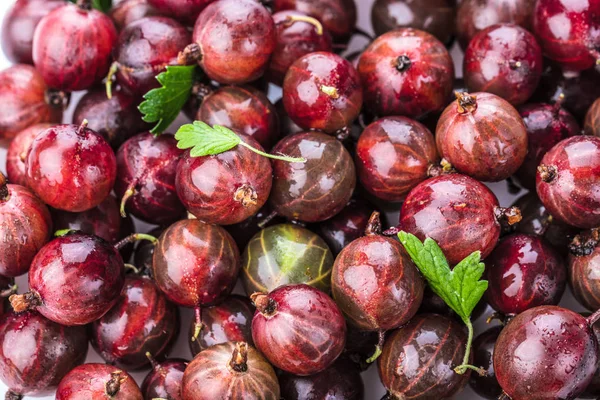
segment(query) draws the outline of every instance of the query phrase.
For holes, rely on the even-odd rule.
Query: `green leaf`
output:
[[[427,238],[423,243],[414,235],[401,231],[398,236],[405,249],[430,285],[431,289],[445,301],[447,305],[459,315],[465,322],[470,320],[471,313],[482,297],[488,286],[488,282],[480,279],[486,266],[481,262],[481,255],[479,251],[474,252],[460,262],[451,270],[443,251],[433,239]]]
[[[197,157],[209,155],[219,154],[228,150],[238,145],[241,141],[240,137],[228,128],[216,125],[212,127],[205,123],[200,121],[196,121],[191,124],[187,124],[180,127],[175,136],[178,141],[177,147],[181,149],[191,149],[190,154],[193,157]]]
[[[112,0],[91,0],[92,6],[94,8],[104,13],[106,13],[111,9],[112,5]],[[78,1],[76,0],[69,0],[73,3],[75,3]]]
[[[143,115],[142,119],[146,122],[157,122],[157,125],[150,132],[157,134],[161,133],[168,128],[171,123],[176,119],[179,113],[189,98],[195,80],[196,70],[196,66],[167,66],[166,71],[158,75],[157,79],[163,87],[153,89],[144,95],[145,101],[140,104],[139,109]]]

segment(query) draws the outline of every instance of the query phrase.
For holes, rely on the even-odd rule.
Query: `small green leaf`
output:
[[[217,125],[211,127],[205,123],[200,121],[196,121],[191,124],[187,124],[180,127],[175,136],[178,141],[177,147],[181,149],[191,149],[190,154],[193,157],[197,157],[209,155],[219,154],[231,149],[239,144],[241,140],[235,133],[228,129]]]
[[[157,122],[157,125],[150,131],[155,134],[163,133],[177,117],[182,108],[190,97],[196,74],[196,66],[167,66],[166,71],[158,75],[157,79],[163,87],[153,89],[144,95],[145,101],[140,104],[139,109],[143,115],[142,119],[146,122]]]
[[[107,13],[112,7],[112,0],[91,0],[92,7],[104,13]],[[73,3],[75,3],[78,1],[76,0],[69,0]]]
[[[416,236],[402,231],[398,236],[405,249],[430,285],[431,289],[445,301],[447,305],[461,317],[464,321],[468,321],[473,310],[480,300],[488,286],[488,282],[480,280],[485,268],[484,264],[480,262],[481,256],[479,251],[473,253],[464,259],[451,270],[443,251],[434,240],[427,237],[423,244]]]

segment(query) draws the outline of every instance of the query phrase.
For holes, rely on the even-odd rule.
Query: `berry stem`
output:
[[[243,146],[256,153],[265,157],[277,160],[290,162],[292,163],[296,162],[305,163],[308,161],[303,157],[290,157],[282,154],[280,155],[274,155],[261,151],[240,140],[239,145]]]
[[[111,377],[109,381],[105,383],[105,388],[106,394],[110,397],[115,397],[120,390],[121,385],[128,377],[122,377],[122,371],[116,371],[111,373]]]
[[[377,360],[382,353],[383,346],[385,338],[385,331],[381,330],[378,333],[378,343],[376,344],[374,353],[366,360],[366,363],[370,364]]]
[[[244,184],[235,191],[234,196],[234,201],[239,202],[245,207],[249,207],[257,204],[258,196],[257,192],[253,187],[248,184]]]
[[[516,314],[509,313],[511,314],[503,314],[499,312],[493,312],[486,320],[486,324],[490,324],[493,320],[498,320],[502,326],[506,326],[516,315]]]
[[[19,313],[25,311],[34,309],[42,304],[41,296],[35,291],[31,290],[23,294],[14,294],[9,297],[9,301],[15,312]]]
[[[588,323],[589,326],[591,326],[595,324],[600,318],[600,309],[596,311],[588,317],[586,319]]]
[[[250,296],[251,300],[254,304],[259,312],[266,317],[270,317],[276,314],[277,310],[277,303],[267,295],[259,292],[255,292]]]
[[[76,133],[78,134],[76,135],[83,136],[84,134],[84,130],[87,128],[88,124],[88,120],[86,119],[84,119],[78,128]]]
[[[509,396],[503,391],[499,397],[498,396],[498,400],[512,400],[510,396]]]
[[[446,160],[443,157],[439,164],[431,164],[428,168],[427,175],[430,177],[436,177],[447,174],[456,172],[451,163]]]
[[[257,225],[261,230],[275,218],[279,215],[278,214],[276,211],[274,211],[272,212],[261,220]]]
[[[18,284],[14,284],[1,291],[0,292],[0,297],[3,298],[7,298],[17,293],[18,288]]]
[[[5,175],[0,172],[0,201],[7,201],[10,197],[10,193],[7,184],[7,180]]]
[[[146,352],[145,355],[149,361],[153,369],[153,370],[158,371],[161,367],[160,365],[152,355],[150,352]]]
[[[375,39],[372,35],[363,30],[358,27],[355,27],[352,34],[361,36],[365,38],[370,42],[374,41]]]
[[[112,86],[115,75],[117,72],[119,68],[119,63],[116,61],[112,63],[108,73],[105,79],[106,79],[105,85],[107,98],[112,100]]]
[[[466,345],[465,353],[462,364],[454,368],[455,372],[460,375],[464,374],[468,369],[475,371],[481,376],[485,376],[487,373],[484,369],[480,368],[474,366],[469,364],[470,355],[474,332],[473,326],[470,318],[464,318],[463,321],[467,327],[468,331],[468,337]]]
[[[365,236],[381,235],[382,228],[380,216],[380,212],[374,211],[371,215],[368,221],[365,231]]]
[[[232,354],[232,357],[229,365],[234,371],[239,372],[246,372],[248,369],[247,363],[248,355],[247,342],[238,342],[234,345],[236,346]]]
[[[124,194],[121,200],[120,205],[120,214],[122,218],[126,218],[127,216],[127,212],[126,214],[125,207],[127,202],[131,197],[137,193],[134,186],[135,186],[135,182],[132,182],[127,189]]]
[[[194,342],[197,340],[202,329],[203,328],[202,317],[201,315],[202,311],[200,307],[195,307],[194,310],[195,319],[194,322],[194,331],[190,341]]]
[[[146,240],[150,242],[155,245],[158,243],[158,239],[152,235],[140,233],[136,233],[128,236],[116,243],[114,246],[117,250],[121,250],[125,246],[128,244],[138,242],[136,241]]]
[[[292,25],[295,22],[305,22],[313,25],[316,29],[317,35],[323,35],[323,27],[320,21],[314,18],[309,16],[299,15],[288,15],[286,20],[282,21],[288,26]]]
[[[465,114],[474,112],[477,108],[476,96],[473,96],[466,92],[454,92],[457,100],[457,111],[461,114]]]

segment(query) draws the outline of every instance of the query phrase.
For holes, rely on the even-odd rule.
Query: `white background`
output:
[[[386,393],[379,380],[376,366],[372,367],[362,375],[365,383],[365,400],[378,400]],[[181,309],[183,323],[176,346],[170,355],[176,357],[187,359],[191,358],[187,343],[188,329],[192,314],[190,310]],[[370,18],[370,6],[373,0],[355,0],[359,7],[359,25],[362,29],[372,33]],[[489,185],[499,197],[502,206],[509,206],[516,197],[506,193],[505,182],[495,184]],[[462,76],[462,55],[456,44],[452,51],[458,76]],[[474,400],[482,398],[474,394],[468,386],[464,391],[455,396],[455,399]],[[569,292],[564,295],[562,305],[578,310],[583,310],[573,299]],[[0,169],[5,174],[5,160],[7,143],[0,142]],[[4,16],[15,0],[0,0],[0,17]],[[103,362],[90,345],[86,362]],[[70,123],[71,114],[79,96],[73,96],[69,109],[65,116],[64,123]],[[21,293],[27,290],[27,277],[19,277],[17,281]],[[475,323],[477,333],[487,329],[484,316]],[[4,69],[10,65],[4,54],[0,53],[0,69]],[[132,374],[140,385],[147,371]],[[0,398],[2,398],[6,390],[6,386],[0,381]],[[147,231],[146,224],[137,224],[138,232]],[[54,394],[43,397],[36,397],[40,399],[54,399]],[[397,213],[389,222],[397,222]],[[243,294],[239,284],[235,291]],[[359,38],[354,46],[363,45]],[[489,309],[484,315],[491,313],[491,309]]]

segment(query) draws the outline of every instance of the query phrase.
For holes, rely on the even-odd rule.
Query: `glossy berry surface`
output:
[[[165,297],[151,279],[146,277],[128,276],[125,281],[122,293],[118,301],[108,313],[92,323],[90,330],[90,341],[97,353],[108,363],[127,370],[134,370],[142,368],[151,363],[146,356],[147,351],[155,357],[161,357],[169,348],[177,336],[179,323],[178,312],[176,306],[168,302]]]
[[[333,400],[362,400],[365,392],[364,385],[358,369],[354,365],[350,364],[345,360],[340,359],[330,367],[319,373],[309,376],[297,376],[287,373],[283,373],[279,378],[282,399],[290,400],[324,399]]]
[[[495,214],[498,207],[498,201],[494,194],[485,186],[476,180],[460,174],[450,174],[426,180],[413,189],[409,194],[403,204],[400,216],[400,228],[415,235],[421,240],[429,237],[436,241],[442,249],[450,264],[455,265],[471,253],[478,250],[482,252],[482,258],[487,257],[496,245],[500,232],[500,226]]]
[[[485,331],[476,337],[473,343],[473,364],[481,368],[486,371],[486,376],[481,376],[473,372],[470,377],[469,384],[475,392],[486,399],[495,400],[502,394],[502,389],[499,385],[496,379],[493,362],[495,344],[499,335],[502,330],[502,326],[496,326]]]
[[[82,400],[86,399],[134,400],[143,400],[142,394],[133,377],[118,368],[104,364],[94,363],[89,363],[78,366],[69,372],[61,381],[56,392],[56,400]]]
[[[286,74],[290,66],[298,59],[308,54],[315,52],[332,52],[332,40],[328,31],[322,26],[318,20],[305,20],[307,15],[297,11],[289,10],[278,12],[272,15],[275,24],[276,40],[276,46],[268,66],[267,75],[270,81],[278,85],[282,85]]]
[[[45,203],[54,208],[72,212],[79,212],[88,210],[98,205],[108,196],[112,189],[116,178],[116,159],[113,151],[105,140],[95,132],[82,125],[58,125],[44,131],[38,135],[31,145],[26,162],[27,184]]]
[[[543,64],[542,51],[534,36],[525,29],[517,25],[509,24],[499,24],[490,26],[476,34],[470,42],[466,50],[463,66],[464,77],[469,91],[491,93],[503,98],[513,105],[520,105],[529,99],[536,89],[541,77]]]
[[[161,87],[155,76],[165,71],[167,65],[177,65],[177,56],[191,41],[191,36],[185,27],[174,20],[166,17],[153,16],[140,19],[126,26],[121,32],[115,46],[114,55],[115,60],[118,64],[117,81],[125,88],[132,93],[139,96],[143,95],[153,88]]]
[[[333,256],[324,240],[316,234],[302,227],[292,224],[280,224],[263,229],[252,238],[244,251],[242,258],[243,273],[242,278],[246,293],[251,296],[254,292],[269,292],[283,285],[304,283],[326,292],[330,292],[331,278],[331,271],[334,261]]]
[[[119,149],[116,156],[117,162],[117,177],[115,183],[115,194],[124,202],[126,210],[136,217],[149,223],[160,225],[168,224],[181,218],[185,213],[185,209],[178,197],[175,185],[175,179],[178,165],[183,151],[177,148],[177,142],[172,135],[164,134],[156,136],[146,131],[127,140]]]
[[[534,6],[536,0],[464,0],[459,3],[457,11],[456,28],[457,39],[462,48],[465,49],[473,37],[480,31],[490,26],[501,23],[510,23],[519,25],[526,29],[531,31]]]
[[[581,228],[592,228],[600,225],[600,194],[598,190],[600,183],[600,138],[589,136],[575,136],[562,141],[555,146],[544,156],[538,169],[536,181],[537,192],[542,202],[554,218],[568,224]]]
[[[0,174],[0,276],[15,277],[25,274],[29,269],[32,261],[37,252],[46,244],[52,233],[52,220],[48,209],[45,204],[28,189],[19,185],[6,184],[4,176]]]
[[[542,238],[536,236],[520,234],[513,234],[502,239],[491,254],[486,259],[486,278],[489,283],[488,289],[485,294],[487,302],[497,311],[504,314],[517,314],[534,307],[544,305],[557,305],[566,289],[567,271],[565,263],[561,255],[547,242]]]
[[[221,0],[211,4],[201,13],[196,21],[193,34],[193,41],[199,45],[202,56],[199,63],[208,77],[222,84],[240,84],[253,81],[261,77],[268,65],[270,57],[275,48],[275,28],[273,20],[267,9],[259,3],[253,0]],[[214,34],[221,31],[219,35]]]
[[[585,134],[592,135],[600,137],[600,100],[596,100],[589,109],[585,116],[584,127]]]
[[[307,163],[292,163],[274,160],[273,165],[274,180],[269,202],[273,209],[280,215],[290,219],[295,219],[306,222],[318,222],[331,218],[344,208],[351,197],[356,184],[356,177],[354,164],[350,155],[341,143],[333,137],[319,132],[303,132],[284,138],[275,147],[272,153],[282,153],[292,157],[305,157]]]
[[[431,33],[439,40],[446,45],[452,44],[455,28],[455,8],[454,1],[449,0],[377,0],[373,4],[371,10],[371,21],[374,31],[378,36],[395,29],[408,27],[422,30]]]
[[[238,223],[256,214],[268,199],[272,184],[271,165],[267,158],[256,153],[243,146],[239,145],[230,150],[213,156],[192,157],[188,151],[182,157],[177,168],[176,181],[176,189],[179,197],[186,209],[202,222],[223,225],[229,225]],[[261,146],[254,139],[244,136],[239,136],[247,143],[253,147],[262,150]]]
[[[517,199],[513,205],[519,208],[523,217],[521,221],[516,226],[516,231],[521,233],[541,236],[555,248],[563,256],[567,254],[569,244],[576,234],[579,233],[579,229],[568,225],[557,220],[551,216],[549,212],[540,201],[535,192],[530,192]]]
[[[456,374],[453,369],[462,362],[463,352],[467,339],[467,335],[463,327],[453,319],[433,314],[417,315],[405,326],[395,331],[386,339],[383,351],[377,362],[379,375],[383,384],[390,394],[400,399],[418,396],[425,398],[450,398],[464,387],[470,373],[462,375]]]
[[[153,399],[158,398],[166,400],[182,400],[181,389],[181,384],[186,366],[188,365],[187,361],[180,359],[168,359],[160,363],[155,362],[151,370],[145,378],[141,387],[141,391],[145,399]]]
[[[5,398],[12,399],[9,394],[26,395],[32,395],[43,394],[47,391],[56,387],[61,379],[73,368],[84,362],[88,348],[86,331],[84,327],[65,327],[49,320],[35,312],[28,311],[20,314],[11,312],[2,316],[0,320],[0,378],[9,390]]]
[[[332,134],[343,128],[348,128],[358,116],[362,107],[363,99],[363,93],[359,75],[350,62],[333,53],[323,52],[317,52],[308,54],[298,59],[290,66],[283,83],[283,103],[288,116],[299,126],[304,129],[316,129]]]
[[[49,103],[47,97],[47,88],[39,72],[30,65],[17,64],[0,71],[0,100],[4,106],[0,109],[0,139],[11,139],[19,132],[35,124],[50,122],[60,122],[62,115],[62,104],[56,106]]]
[[[137,108],[137,102],[135,98],[122,90],[117,90],[113,89],[111,99],[107,98],[105,87],[98,87],[87,92],[78,102],[73,115],[73,124],[81,125],[85,119],[88,121],[88,128],[103,136],[113,149],[118,149],[123,142],[132,136],[149,128],[149,124],[144,122],[140,113]]]
[[[512,175],[521,165],[526,157],[528,140],[526,128],[518,111],[505,100],[493,94],[487,93],[459,93],[456,100],[446,108],[441,116],[436,129],[436,141],[439,154],[450,163],[457,171],[482,181],[501,181]]]
[[[153,276],[157,285],[165,294],[169,300],[177,304],[188,307],[196,307],[215,304],[223,300],[232,290],[237,278],[240,267],[240,260],[239,251],[234,241],[228,233],[220,226],[205,224],[197,220],[188,219],[177,222],[166,229],[160,237],[155,249],[153,259]]]
[[[114,5],[109,12],[110,16],[118,31],[121,31],[123,28],[131,23],[143,18],[160,14],[158,10],[151,6],[147,0],[124,0]]]
[[[578,302],[589,310],[594,311],[600,308],[600,247],[596,246],[589,255],[576,256],[569,253],[568,262],[569,282],[574,296]]]
[[[593,67],[600,58],[600,0],[578,0],[574,1],[554,0],[541,0],[536,3],[534,11],[533,24],[534,31],[540,42],[546,56],[560,64],[566,69],[576,71],[584,70]],[[565,28],[558,30],[558,25]]]
[[[319,20],[332,35],[336,41],[343,42],[347,41],[354,29],[357,21],[357,9],[355,0],[274,0],[273,5],[275,11],[278,12],[285,10],[294,10],[302,12]]]
[[[130,218],[123,219],[119,213],[119,206],[116,198],[111,194],[101,203],[97,206],[89,210],[78,213],[74,213],[53,209],[51,211],[54,231],[65,230],[65,229],[72,230],[100,237],[109,243],[115,244],[115,243],[129,234],[133,226]]]
[[[324,293],[307,285],[285,285],[267,294],[256,294],[251,297],[257,308],[252,324],[252,335],[257,349],[276,367],[292,374],[303,376],[315,374],[331,366],[342,352],[345,344],[346,324],[342,314],[335,302]]]
[[[179,0],[147,0],[149,4],[162,14],[165,14],[183,22],[188,25],[193,25],[195,22],[198,16],[207,5],[215,1],[216,0],[187,0],[183,2]]]
[[[198,337],[189,341],[190,350],[194,357],[200,352],[212,346],[228,342],[246,342],[252,345],[252,341],[251,324],[255,309],[249,298],[238,295],[231,295],[218,305],[211,307],[202,309],[201,314],[201,321],[202,327]],[[190,323],[190,338],[193,338],[196,329],[195,322]]]
[[[454,68],[452,60],[444,45],[431,34],[411,28],[402,28],[382,35],[369,45],[360,57],[358,69],[363,85],[365,107],[376,116],[401,115],[413,118],[419,118],[430,112],[440,111],[446,104],[451,92],[454,76]]]
[[[498,381],[505,393],[515,400],[526,399],[543,399],[556,398],[573,399],[582,393],[593,377],[598,361],[598,344],[595,336],[586,319],[573,311],[554,306],[542,306],[525,311],[514,318],[502,331],[496,343],[494,354],[494,370]]]
[[[555,145],[562,140],[580,134],[580,127],[575,118],[558,104],[551,105],[549,104],[538,103],[536,104],[528,104],[519,108],[519,112],[523,119],[527,131],[528,141],[528,151],[524,161],[520,168],[516,171],[515,176],[518,180],[519,184],[530,190],[534,190],[537,168],[545,154]]]
[[[227,342],[210,348],[201,352],[190,363],[185,371],[182,383],[182,400],[209,400],[226,398],[256,400],[280,400],[280,391],[278,381],[273,368],[255,348],[244,342]]]
[[[365,128],[359,138],[356,149],[356,165],[359,179],[365,189],[375,196],[383,200],[399,202],[404,199],[407,193],[419,183],[427,178],[431,167],[439,162],[435,141],[431,133],[425,126],[418,122],[405,117],[384,117],[374,122]]]
[[[334,256],[337,256],[342,249],[356,239],[363,236],[369,219],[375,208],[366,201],[358,199],[351,199],[345,208],[335,216],[318,224],[314,229],[327,244]]]
[[[44,131],[52,126],[52,124],[46,123],[42,123],[38,124],[35,124],[19,132],[11,141],[6,154],[6,167],[7,177],[9,182],[23,186],[27,186],[26,167],[25,163],[29,149],[31,144],[38,134]]]
[[[2,24],[2,49],[5,55],[11,62],[16,63],[33,64],[32,52],[34,31],[40,20],[50,12],[55,9],[64,5],[64,2],[57,0],[18,0],[12,6],[5,15]]]
[[[41,20],[35,31],[33,43],[33,60],[36,67],[49,87],[66,91],[86,90],[106,76],[111,60],[111,52],[117,38],[117,33],[111,18],[99,11],[94,9],[68,4],[53,11]],[[81,43],[85,43],[85,51],[80,51]],[[62,44],[57,47],[56,43]]]
[[[250,86],[239,87],[233,86],[224,86],[205,97],[196,115],[196,119],[205,122],[211,126],[218,125],[227,127],[237,133],[245,134],[255,140],[265,149],[270,150],[279,138],[279,120],[275,107],[263,93]]]
[[[117,302],[124,284],[124,273],[123,260],[114,247],[98,237],[80,233],[75,233],[56,238],[44,246],[33,260],[29,273],[29,292],[12,298],[11,302],[16,311],[27,309],[35,309],[41,314],[52,321],[65,325],[84,325],[100,318]]]
[[[335,261],[332,274],[332,291],[334,299],[349,322],[362,330],[384,331],[400,327],[406,323],[415,315],[423,299],[424,282],[412,261],[400,243],[393,239],[380,235],[375,232],[368,232],[366,236],[355,240],[342,250]]]

